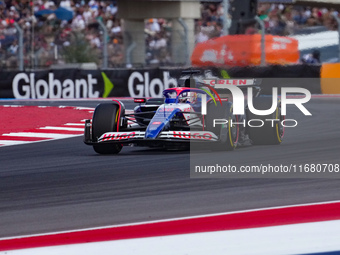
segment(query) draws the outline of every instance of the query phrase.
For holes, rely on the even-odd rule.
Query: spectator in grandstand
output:
[[[18,45],[17,40],[14,40],[13,42],[8,49],[9,54],[15,56],[17,55],[18,49]]]
[[[117,36],[119,36],[120,35],[122,31],[121,27],[120,22],[117,18],[113,23],[113,25],[111,29],[111,31],[112,35]]]
[[[207,33],[200,28],[200,31],[196,36],[195,42],[198,43],[199,43],[209,40],[209,37]]]
[[[209,2],[211,3],[203,3],[201,6],[202,19],[196,21],[196,37],[195,39],[196,43],[203,42],[209,39],[218,37],[222,35],[223,33],[223,20],[224,12],[223,5],[220,3],[213,3]]]
[[[108,44],[108,52],[109,50],[110,59],[109,60],[112,65],[116,65],[123,62],[123,56],[124,58],[123,51],[123,46],[122,42],[119,41],[119,39],[115,39],[117,38],[113,39],[112,43]]]
[[[306,54],[302,57],[301,62],[305,64],[320,64],[321,60],[320,62],[320,52],[319,50],[315,50],[310,54]]]
[[[146,27],[145,29],[149,31],[153,34],[157,33],[161,31],[161,27],[160,24],[159,24],[157,19],[149,19],[147,23],[146,22]]]
[[[79,31],[83,31],[86,27],[86,25],[83,17],[80,13],[79,11],[78,13],[74,19],[73,18],[72,25],[72,30]]]

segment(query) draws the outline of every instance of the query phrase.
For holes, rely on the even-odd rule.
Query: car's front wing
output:
[[[162,131],[156,139],[145,139],[145,131],[134,131],[130,132],[128,131],[126,132],[109,132],[105,133],[95,141],[87,140],[85,138],[85,144],[114,143],[127,144],[131,143],[143,145],[158,143],[180,142],[184,142],[188,143],[193,141],[196,142],[216,142],[220,140],[214,133],[207,131]]]

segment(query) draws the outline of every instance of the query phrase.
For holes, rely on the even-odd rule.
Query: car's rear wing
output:
[[[261,89],[259,85],[261,84],[262,80],[260,79],[204,79],[203,82],[202,86],[212,87],[221,97],[228,98],[230,93],[228,86],[236,86],[242,90],[246,91],[248,87],[253,88],[253,95],[258,96],[260,93]]]
[[[197,74],[195,75],[203,73],[202,72],[201,70],[197,69],[190,69],[188,70],[184,70],[181,72],[181,76],[184,75],[189,75],[191,76]]]
[[[205,84],[209,85],[216,89],[225,89],[227,84],[228,85],[229,85],[241,87],[258,86],[261,84],[261,79],[205,79],[203,80],[204,84]]]

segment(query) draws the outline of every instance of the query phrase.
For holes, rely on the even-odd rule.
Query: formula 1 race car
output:
[[[138,104],[131,113],[127,112],[122,102],[114,100],[112,102],[99,104],[95,109],[92,120],[86,120],[85,124],[84,139],[85,144],[92,145],[96,152],[102,154],[118,154],[124,145],[129,145],[172,148],[190,148],[190,144],[197,143],[208,145],[213,149],[224,150],[232,150],[248,141],[252,144],[265,144],[269,145],[280,144],[285,130],[281,124],[285,117],[281,115],[280,102],[270,97],[258,97],[260,90],[258,83],[255,79],[222,80],[212,76],[208,78],[199,71],[190,70],[184,73],[178,81],[179,87],[164,89],[163,94],[164,98],[135,98],[134,102]],[[267,111],[267,115],[257,115],[252,112],[253,107],[259,111]],[[251,110],[245,101],[251,97]],[[272,109],[269,114],[267,109]]]

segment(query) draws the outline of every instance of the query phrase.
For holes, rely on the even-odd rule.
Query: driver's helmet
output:
[[[182,93],[179,97],[179,102],[182,103],[190,103],[192,104],[197,102],[197,98],[198,96],[196,92],[186,92]]]

